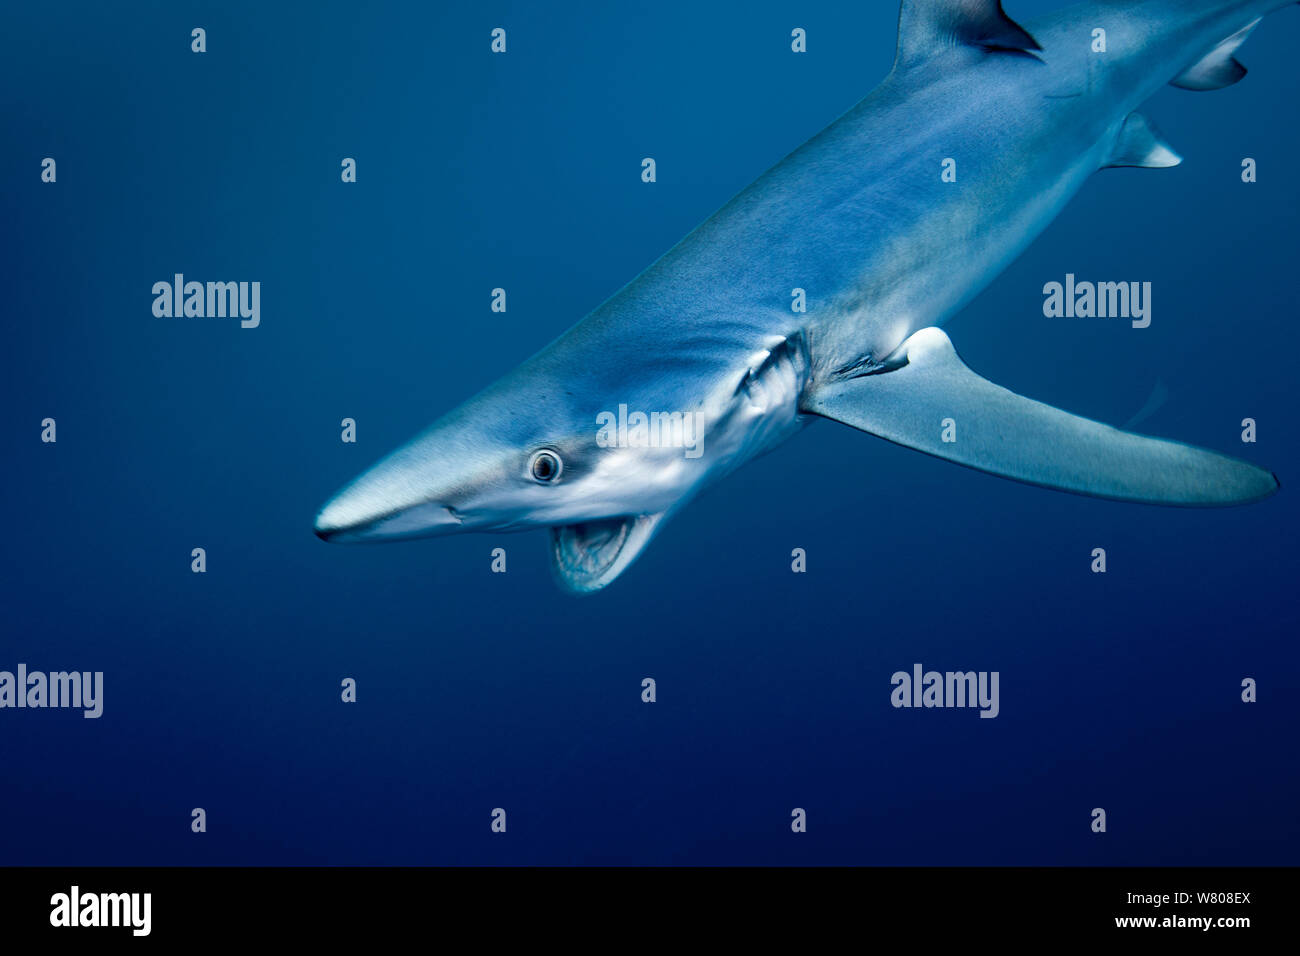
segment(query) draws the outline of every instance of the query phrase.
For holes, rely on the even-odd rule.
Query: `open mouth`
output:
[[[589,593],[599,590],[615,578],[636,558],[653,536],[663,516],[658,514],[606,519],[550,528],[552,568],[563,585],[575,593]]]

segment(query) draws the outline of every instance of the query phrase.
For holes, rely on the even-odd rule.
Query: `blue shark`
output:
[[[575,594],[598,591],[625,571],[668,519],[700,492],[819,418],[834,420],[889,441],[998,476],[1073,493],[1158,505],[1219,506],[1257,501],[1276,491],[1278,479],[1267,469],[1209,450],[1125,431],[1040,403],[985,380],[965,365],[941,327],[1035,238],[1095,171],[1114,166],[1170,167],[1181,159],[1138,108],[1165,84],[1206,91],[1236,83],[1246,73],[1234,54],[1264,15],[1294,0],[1123,0],[1083,3],[1020,26],[994,0],[903,0],[894,66],[882,83],[843,116],[774,166],[566,333],[356,478],[318,511],[315,532],[325,540],[352,541],[547,528],[555,578]],[[1097,29],[1105,30],[1105,53],[1097,52]]]

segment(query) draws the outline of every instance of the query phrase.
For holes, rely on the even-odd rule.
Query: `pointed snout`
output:
[[[526,454],[521,451],[520,422],[528,421],[518,411],[519,402],[510,391],[492,387],[440,418],[421,433],[367,469],[325,503],[315,518],[315,533],[326,541],[360,541],[435,536],[508,527],[518,516],[517,486],[523,483]]]
[[[326,541],[361,541],[446,534],[461,529],[464,517],[453,503],[464,497],[439,476],[447,471],[446,467],[430,467],[428,454],[421,454],[421,446],[410,446],[379,462],[327,501],[315,518],[315,534]]]
[[[388,539],[404,537],[429,536],[456,530],[462,521],[451,507],[428,501],[406,507],[389,510],[384,505],[367,501],[363,496],[353,496],[346,490],[334,497],[320,510],[315,520],[315,534],[323,540],[343,542]]]

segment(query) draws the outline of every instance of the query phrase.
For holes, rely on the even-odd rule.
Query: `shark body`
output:
[[[1006,17],[998,0],[903,0],[895,65],[883,83],[843,116],[751,184],[630,283],[557,340],[367,471],[327,503],[317,516],[316,533],[329,540],[356,540],[549,527],[553,567],[561,583],[577,593],[598,590],[623,572],[670,514],[743,463],[775,447],[816,417],[831,418],[903,445],[994,474],[1072,492],[1158,504],[1209,506],[1256,501],[1277,489],[1272,473],[1217,453],[1117,430],[1032,401],[985,381],[964,366],[940,327],[1026,247],[1094,172],[1107,166],[1172,166],[1180,159],[1136,109],[1167,82],[1198,90],[1227,86],[1246,72],[1231,55],[1263,15],[1294,0],[1124,0],[1084,3],[1021,27]],[[694,458],[676,442],[609,441],[598,416],[619,408],[678,413],[702,428]],[[790,308],[796,288],[808,297],[805,313]],[[1097,28],[1105,30],[1106,53],[1093,50]],[[945,159],[954,161],[955,181],[942,175]]]

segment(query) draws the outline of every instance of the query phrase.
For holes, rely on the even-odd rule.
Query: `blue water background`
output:
[[[995,382],[1090,417],[1123,424],[1161,387],[1168,396],[1140,428],[1246,457],[1279,473],[1282,493],[1250,508],[1196,511],[1101,502],[996,480],[822,421],[691,504],[613,588],[579,601],[553,587],[541,532],[342,548],[312,536],[313,512],[343,482],[578,320],[764,170],[863,97],[890,67],[896,14],[893,3],[661,3],[8,5],[0,32],[0,219],[5,261],[0,403],[4,532],[0,555],[0,668],[105,671],[104,717],[49,710],[0,711],[0,864],[465,863],[1265,864],[1299,862],[1295,547],[1300,460],[1295,402],[1297,189],[1300,12],[1271,16],[1240,53],[1251,75],[1219,93],[1162,90],[1145,109],[1187,159],[1179,169],[1103,171],[1029,249],[948,327],[965,360]],[[174,275],[262,282],[262,325],[154,318],[150,287]],[[1065,276],[1153,281],[1153,325],[1043,317],[1041,286]],[[889,676],[913,666],[1000,671],[1002,714],[891,708]],[[1026,20],[1056,4],[1015,0],[1009,12]],[[494,26],[509,30],[506,56],[487,52]],[[508,548],[509,573],[488,572],[495,546]],[[358,183],[339,182],[343,156],[358,159]],[[44,417],[58,419],[58,444],[38,441]],[[58,159],[57,184],[38,181],[44,156]],[[793,27],[808,30],[808,54],[789,52]],[[1243,677],[1259,681],[1258,704],[1239,701]],[[1242,418],[1258,420],[1258,444],[1240,443]],[[339,442],[341,418],[358,421],[359,442]],[[1089,573],[1092,548],[1107,549],[1108,573]],[[207,54],[189,52],[193,26],[207,29]],[[657,158],[658,183],[640,182],[642,157]],[[190,573],[191,548],[207,549],[207,574]],[[344,676],[358,680],[358,703],[339,701]],[[496,286],[508,288],[508,313],[488,310]],[[790,573],[793,547],[807,549],[808,573]],[[1092,808],[1108,810],[1108,833],[1090,832]],[[1239,181],[1245,156],[1259,161],[1258,183]],[[494,807],[508,810],[507,834],[489,832]],[[793,807],[808,810],[808,833],[790,832]],[[190,832],[191,808],[207,810],[207,833]],[[645,676],[657,679],[657,703],[640,701]]]

